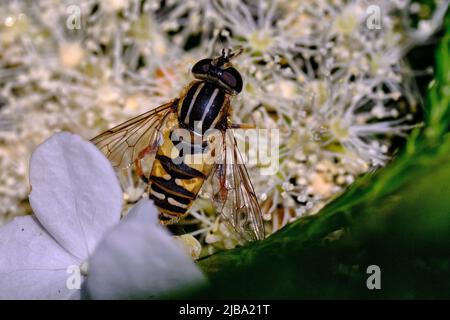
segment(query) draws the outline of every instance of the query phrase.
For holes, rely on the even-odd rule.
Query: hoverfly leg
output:
[[[149,184],[149,180],[145,174],[142,167],[141,160],[147,155],[157,150],[157,146],[153,145],[147,147],[139,152],[137,157],[135,161],[134,160],[137,175],[144,183]]]
[[[256,125],[252,124],[237,124],[233,123],[229,126],[233,129],[256,129]]]
[[[145,184],[149,184],[149,180],[145,175],[143,171],[141,163],[141,159],[136,159],[135,162],[136,174]]]
[[[220,190],[218,194],[218,195],[220,198],[220,200],[224,201],[227,199],[228,195],[228,190],[226,186],[226,170],[224,166],[223,165],[220,169],[219,180],[220,186]]]

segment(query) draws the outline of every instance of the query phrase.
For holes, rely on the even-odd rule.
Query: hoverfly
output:
[[[205,181],[209,178],[213,187],[213,201],[217,210],[242,240],[247,241],[264,239],[264,230],[261,210],[241,154],[238,148],[236,139],[231,129],[236,128],[245,128],[252,125],[232,124],[229,117],[231,110],[231,98],[242,91],[243,81],[239,71],[232,66],[231,62],[242,50],[233,51],[229,49],[223,49],[220,56],[200,60],[193,67],[191,71],[195,79],[187,85],[178,98],[123,123],[95,137],[92,141],[109,159],[116,170],[134,165],[136,173],[148,186],[149,197],[159,209],[159,219],[162,224],[173,224],[186,215]],[[183,148],[185,154],[177,154],[184,159],[189,155],[205,153],[206,133],[210,128],[220,132],[220,150],[213,150],[216,161],[212,163],[201,162],[192,164],[185,161],[175,161],[173,151],[180,143],[188,144],[188,148]],[[144,174],[141,161],[145,156],[154,154],[154,159],[151,168],[150,174]],[[181,129],[187,131],[193,139],[182,139],[175,133]]]

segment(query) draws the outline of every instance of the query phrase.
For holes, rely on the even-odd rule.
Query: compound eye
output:
[[[229,68],[225,70],[224,70],[220,76],[219,80],[226,86],[237,93],[242,92],[243,82],[242,78],[239,72],[234,68]]]
[[[212,60],[213,59],[204,59],[199,61],[193,66],[192,71],[193,75],[194,73],[194,76],[200,75],[207,75],[209,72]]]

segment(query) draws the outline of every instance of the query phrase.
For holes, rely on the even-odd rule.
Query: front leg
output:
[[[230,126],[231,129],[256,129],[256,126],[253,124],[240,124],[232,123]]]

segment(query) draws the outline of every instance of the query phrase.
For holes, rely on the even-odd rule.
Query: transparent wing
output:
[[[167,103],[127,121],[102,133],[91,140],[107,157],[111,162],[115,169],[120,169],[128,167],[146,151],[158,145],[159,131],[168,115],[174,110],[172,107],[176,102],[172,101]]]
[[[251,241],[264,239],[265,235],[261,210],[252,184],[247,170],[241,154],[238,148],[236,140],[231,129],[223,133],[223,138],[221,158],[216,165],[212,174],[213,197],[214,203],[216,208],[224,219],[231,225],[241,239],[245,241]]]

